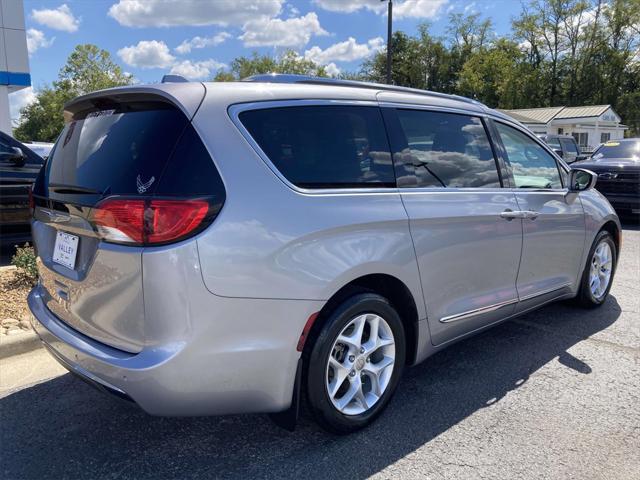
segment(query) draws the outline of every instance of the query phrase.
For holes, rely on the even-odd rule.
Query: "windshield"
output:
[[[628,158],[636,161],[640,161],[640,140],[633,141],[622,141],[618,142],[614,141],[607,142],[601,145],[596,151],[593,156],[594,159],[609,158]]]

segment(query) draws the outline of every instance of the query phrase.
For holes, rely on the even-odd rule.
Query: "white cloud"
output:
[[[117,54],[125,63],[131,66],[141,68],[163,68],[171,66],[175,61],[175,57],[171,55],[168,46],[162,41],[153,41],[141,41],[136,45],[132,45],[118,50]]]
[[[405,0],[404,2],[397,4],[394,3],[393,12],[393,17],[398,19],[405,18],[432,18],[436,17],[442,8],[447,4],[449,0]]]
[[[36,98],[36,94],[32,87],[28,87],[9,94],[10,113],[10,117],[15,126],[19,120],[20,114],[20,110],[25,107],[34,102]]]
[[[326,10],[343,13],[351,13],[361,9],[365,9],[379,13],[386,10],[387,6],[386,3],[382,4],[380,0],[313,0],[313,3]]]
[[[396,0],[393,5],[393,17],[397,19],[406,18],[431,18],[435,17],[443,6],[447,4],[449,0]],[[313,3],[326,10],[344,13],[351,13],[363,9],[371,11],[378,14],[386,14],[387,8],[387,3],[376,0],[313,0]]]
[[[270,18],[280,13],[284,0],[118,0],[118,2],[110,7],[108,14],[122,25],[130,27],[168,27],[172,26],[241,25],[257,18],[265,17]]]
[[[308,43],[312,35],[328,35],[328,33],[321,27],[316,13],[311,12],[304,16],[296,18],[291,18],[284,20],[276,18],[262,18],[249,21],[243,27],[244,34],[239,37],[244,43],[245,47],[273,46],[280,47],[300,48]]]
[[[463,10],[465,14],[466,13],[474,13],[477,11],[476,8],[476,3],[475,1],[466,5]]]
[[[354,37],[349,37],[346,41],[334,44],[323,50],[317,46],[315,46],[305,52],[304,57],[309,60],[311,60],[318,64],[326,64],[333,61],[342,61],[349,62],[365,58],[382,49],[385,43],[382,37],[378,37],[374,38],[363,44],[358,44]]]
[[[63,4],[55,9],[50,9],[32,10],[31,15],[34,21],[53,29],[72,33],[78,30],[80,22],[80,19],[75,17],[70,8],[65,4]]]
[[[193,62],[189,60],[181,61],[173,66],[170,72],[172,74],[180,75],[188,79],[196,80],[209,79],[212,77],[212,71],[218,70],[227,66],[224,64],[211,59],[209,60]]]
[[[222,43],[232,36],[227,32],[221,32],[217,34],[210,37],[203,37],[197,36],[189,40],[184,40],[178,47],[174,48],[177,53],[182,54],[190,53],[192,49],[201,49],[210,46],[216,46]]]
[[[55,37],[47,39],[43,31],[31,28],[26,31],[27,44],[29,55],[31,55],[41,48],[45,48],[49,47],[54,43]]]
[[[332,62],[324,66],[326,73],[330,76],[334,77],[338,76],[341,72],[341,70],[337,67],[335,63]]]

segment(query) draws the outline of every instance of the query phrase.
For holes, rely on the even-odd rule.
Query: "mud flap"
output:
[[[269,414],[270,419],[278,426],[286,430],[293,432],[296,427],[300,409],[302,374],[302,357],[298,361],[297,366],[291,406],[285,411]]]

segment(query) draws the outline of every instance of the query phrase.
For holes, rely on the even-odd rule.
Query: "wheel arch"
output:
[[[321,309],[305,343],[304,350],[311,349],[323,325],[330,313],[346,299],[356,294],[365,292],[376,293],[386,298],[398,312],[404,326],[407,344],[405,363],[410,366],[415,363],[417,356],[419,315],[416,300],[407,285],[395,276],[381,273],[362,275],[350,281],[337,290],[327,301]]]
[[[608,221],[604,223],[600,230],[601,231],[606,231],[610,233],[613,237],[616,248],[616,253],[618,257],[620,251],[622,240],[621,234],[621,230],[616,222],[612,220],[608,220]]]

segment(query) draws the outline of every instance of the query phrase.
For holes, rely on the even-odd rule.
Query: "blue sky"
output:
[[[303,56],[328,66],[330,72],[353,70],[386,41],[386,4],[376,0],[58,0],[24,0],[32,82],[35,89],[54,80],[70,52],[78,43],[92,43],[109,51],[122,68],[141,82],[158,82],[164,74],[172,71],[197,80],[209,79],[235,57],[253,52],[277,54],[290,48]],[[478,12],[492,20],[498,35],[509,33],[511,18],[520,12],[520,0],[394,0],[394,28],[413,34],[421,22],[431,22],[433,34],[444,34],[448,15],[453,12]],[[30,91],[12,95],[13,111],[34,97]]]

